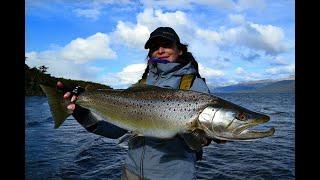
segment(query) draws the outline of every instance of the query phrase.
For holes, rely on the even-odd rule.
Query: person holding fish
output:
[[[177,135],[169,139],[161,139],[153,137],[135,136],[129,138],[128,147],[128,154],[122,171],[122,175],[121,179],[196,179],[196,161],[200,160],[202,156],[202,148],[195,150],[191,149],[180,136]],[[180,42],[180,38],[172,27],[159,27],[151,33],[149,38],[145,44],[145,49],[149,49],[147,66],[142,77],[135,86],[144,85],[151,85],[165,88],[190,90],[210,94],[209,89],[205,82],[204,78],[200,76],[197,62],[193,56],[188,50],[188,46]],[[105,121],[99,120],[98,115],[91,111],[76,104],[77,98],[76,93],[78,89],[73,92],[66,92],[63,97],[66,99],[70,99],[70,103],[67,108],[71,111],[75,119],[88,131],[108,138],[117,139],[129,132],[128,131]],[[202,147],[210,144],[211,140],[204,138],[201,143]],[[57,84],[58,89],[64,86],[60,81]],[[218,143],[224,143],[227,141],[221,140],[213,140]]]
[[[270,116],[252,111],[211,94],[204,80],[199,74],[197,62],[188,50],[187,45],[181,43],[179,37],[171,27],[159,27],[151,33],[149,38],[145,45],[145,49],[149,49],[147,66],[140,80],[130,88],[122,90],[85,88],[77,87],[71,90],[62,83],[57,81],[57,88],[42,84],[40,86],[47,96],[54,123],[54,128],[59,128],[66,119],[71,115],[89,132],[109,138],[118,139],[120,143],[128,139],[128,155],[123,166],[121,179],[196,179],[196,162],[201,159],[203,147],[208,145],[213,141],[217,143],[224,143],[228,141],[245,141],[272,136],[275,132],[274,126],[264,131],[250,130],[250,128],[270,121]]]

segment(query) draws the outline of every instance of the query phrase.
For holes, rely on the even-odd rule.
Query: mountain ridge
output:
[[[209,89],[214,93],[294,93],[295,91],[295,79],[291,77],[289,78],[285,78],[276,80],[272,79],[268,79],[256,81],[245,82],[227,86],[212,88]]]

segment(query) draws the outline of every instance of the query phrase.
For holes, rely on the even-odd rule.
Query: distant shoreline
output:
[[[277,80],[279,81],[260,82],[248,84],[249,83],[242,83],[234,85],[227,86],[215,88],[211,88],[211,92],[216,93],[295,93],[295,80]]]

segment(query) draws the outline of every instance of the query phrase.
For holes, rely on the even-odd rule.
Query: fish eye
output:
[[[247,115],[244,113],[239,113],[236,117],[236,119],[243,121],[247,119]]]

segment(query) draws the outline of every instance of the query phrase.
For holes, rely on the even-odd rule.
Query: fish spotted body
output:
[[[87,90],[79,95],[76,104],[100,115],[106,121],[122,128],[140,135],[159,138],[171,138],[177,135],[181,135],[184,139],[191,149],[199,149],[204,138],[218,139],[223,140],[238,141],[256,139],[273,135],[275,131],[273,128],[263,132],[259,132],[248,130],[250,127],[267,122],[270,118],[266,115],[254,112],[210,94],[203,93],[192,91],[171,89],[145,85],[121,90],[103,89],[105,90]],[[67,103],[55,89],[47,86],[40,85],[48,97],[50,107],[55,123],[57,129],[70,114],[66,109]]]

